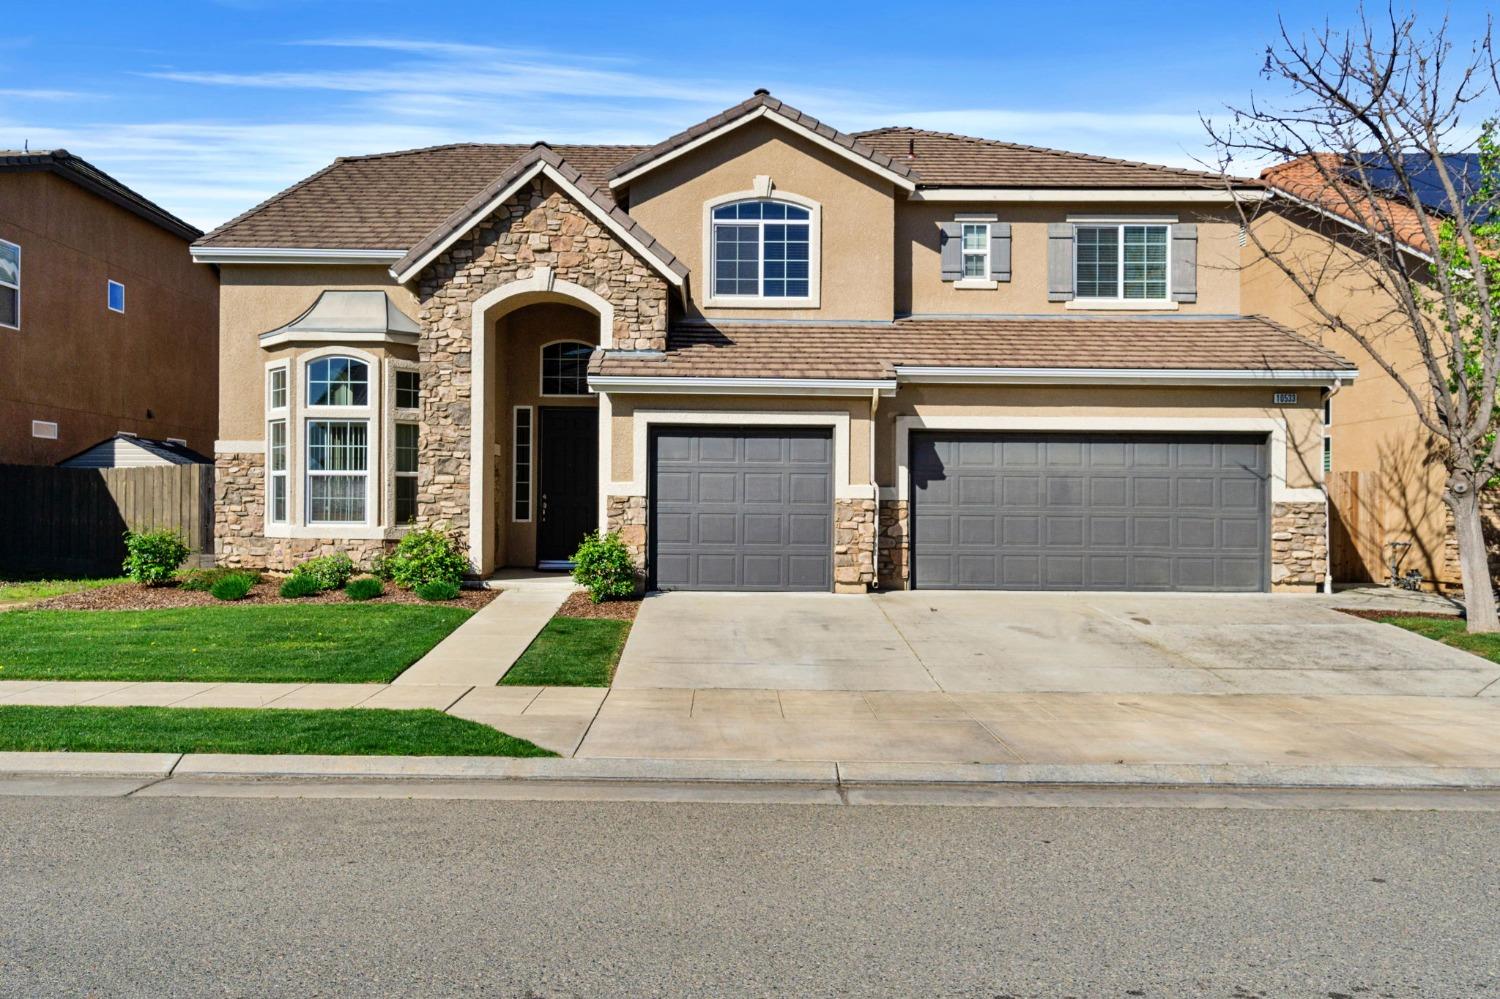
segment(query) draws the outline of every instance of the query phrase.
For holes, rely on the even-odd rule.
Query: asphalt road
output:
[[[361,800],[0,798],[0,996],[690,996],[1259,997],[1500,997],[1500,813],[1039,808],[982,808]]]

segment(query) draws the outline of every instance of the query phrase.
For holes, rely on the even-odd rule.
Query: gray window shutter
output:
[[[1174,224],[1171,229],[1171,299],[1176,302],[1197,302],[1196,280],[1197,234],[1195,224]]]
[[[1070,223],[1050,223],[1048,230],[1048,301],[1068,301],[1074,297],[1073,267],[1074,226]]]
[[[956,222],[945,222],[940,224],[941,278],[943,282],[955,282],[962,278],[962,225]]]
[[[999,282],[1007,282],[1011,280],[1012,267],[1011,238],[1011,225],[1007,223],[990,223],[990,279]]]

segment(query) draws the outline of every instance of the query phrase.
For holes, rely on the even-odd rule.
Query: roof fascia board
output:
[[[844,147],[811,130],[800,126],[766,107],[762,106],[751,112],[735,119],[645,163],[625,174],[610,180],[609,187],[613,190],[629,184],[633,180],[718,138],[755,120],[766,118],[809,139],[818,145],[855,164],[871,170],[907,192],[914,192],[917,186],[913,181],[889,170],[851,150]]]
[[[616,222],[609,213],[587,196],[550,164],[540,160],[523,172],[473,214],[451,234],[418,260],[399,273],[392,269],[392,277],[403,285],[414,277],[473,228],[477,223],[490,215],[539,175],[544,176],[570,195],[573,201],[594,217],[623,243],[675,287],[682,289],[684,284],[683,277],[668,267],[640,241]]]
[[[389,264],[400,260],[405,254],[404,250],[288,247],[237,247],[193,246],[191,252],[193,262],[215,264],[309,264],[332,265]]]
[[[831,379],[666,376],[610,376],[590,375],[588,381],[590,390],[596,392],[634,392],[658,394],[810,395],[866,397],[872,391],[878,391],[883,395],[893,395],[897,388],[897,381],[888,379]]]
[[[1294,195],[1279,187],[1272,187],[1266,198],[1277,198],[1291,202],[1305,209],[1327,218],[1388,245],[1395,245],[1394,240],[1389,235],[1372,232],[1368,227],[1356,221],[1346,218],[1315,203]],[[1405,242],[1401,242],[1399,246],[1400,250],[1429,264],[1435,264],[1436,260],[1433,256]]]
[[[1224,190],[1192,189],[1076,188],[1024,188],[926,187],[909,193],[907,200],[933,202],[1046,203],[1067,202],[1105,202],[1231,204],[1236,200],[1259,201],[1267,197],[1266,192],[1259,190],[1243,190],[1232,193]]]
[[[279,330],[260,335],[258,342],[262,348],[270,348],[287,344],[314,343],[334,343],[397,344],[413,345],[419,342],[420,334],[401,331],[376,332],[367,330],[359,331],[302,330],[295,331]]]
[[[1026,383],[1116,385],[1144,384],[1159,385],[1219,385],[1277,383],[1317,385],[1353,381],[1358,372],[1346,369],[1125,369],[896,366],[898,380],[904,383],[968,384],[1022,384]]]

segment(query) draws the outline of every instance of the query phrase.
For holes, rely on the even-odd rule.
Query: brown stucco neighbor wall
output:
[[[1325,582],[1328,566],[1327,525],[1327,509],[1323,501],[1313,502],[1275,502],[1273,511],[1271,543],[1271,590],[1309,590]]]
[[[898,590],[907,588],[909,579],[909,506],[906,500],[885,500],[880,503],[879,516],[879,535],[878,580],[880,588]]]
[[[556,280],[577,284],[607,299],[614,309],[613,342],[618,349],[665,349],[670,290],[666,280],[551,184],[539,178],[486,221],[460,239],[423,272],[418,281],[419,320],[423,328],[419,351],[424,399],[424,427],[420,445],[421,489],[432,501],[419,504],[419,522],[440,524],[467,535],[469,530],[471,436],[485,415],[472,413],[472,314],[475,301],[501,285],[534,277],[537,267],[550,267]]]
[[[876,540],[876,500],[838,499],[835,503],[834,592],[865,592],[875,580],[873,565]]]

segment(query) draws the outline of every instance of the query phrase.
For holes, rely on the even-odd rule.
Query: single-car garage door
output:
[[[830,590],[832,580],[833,520],[833,447],[829,430],[679,428],[655,429],[651,442],[650,539],[652,584],[656,589],[739,590]]]
[[[911,437],[912,586],[927,588],[1112,590],[1262,591],[1268,586],[1268,456],[1264,436],[1108,434],[931,434]]]

